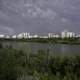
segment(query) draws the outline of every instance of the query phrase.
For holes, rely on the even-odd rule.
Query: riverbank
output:
[[[78,38],[63,38],[65,39],[59,38],[33,38],[21,39],[6,39],[2,38],[1,40],[0,38],[0,41],[6,41],[4,42],[9,41],[14,41],[18,42],[16,41],[21,42],[31,42],[44,43],[55,43],[58,44],[56,43],[61,44],[67,44],[80,45],[80,39]]]

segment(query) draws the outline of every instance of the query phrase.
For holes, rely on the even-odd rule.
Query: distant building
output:
[[[57,34],[53,33],[49,33],[48,36],[48,38],[58,38],[61,37]]]
[[[5,35],[1,34],[0,33],[0,38],[5,38]]]
[[[80,34],[77,34],[77,36],[74,32],[70,32],[66,30],[65,30],[61,32],[61,35],[53,33],[47,33],[49,34],[45,33],[43,35],[43,33],[36,35],[38,34],[32,34],[32,35],[29,33],[24,32],[17,35],[16,34],[11,36],[7,35],[0,34],[0,38],[9,38],[7,39],[11,38],[15,39],[16,38],[20,39],[25,38],[25,39],[28,38],[60,38],[58,37],[65,38],[69,38],[76,37],[80,37]]]
[[[70,38],[75,37],[75,33],[71,32],[69,32],[66,30],[65,30],[61,33],[61,37],[64,38]]]
[[[57,34],[54,34],[53,37],[54,38],[58,38],[61,37]]]
[[[17,38],[17,35],[13,35],[12,38],[15,39]]]
[[[48,33],[48,37],[51,38],[53,37],[54,33]]]
[[[29,35],[28,38],[38,38],[38,35]]]
[[[39,38],[48,38],[48,36],[39,36]]]
[[[34,35],[31,37],[35,38],[38,38],[38,35]]]
[[[30,33],[23,33],[25,32],[19,34],[18,33],[17,38],[29,38],[30,37]]]

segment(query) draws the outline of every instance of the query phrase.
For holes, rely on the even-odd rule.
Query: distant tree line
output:
[[[6,41],[4,42],[9,41],[16,41],[20,42],[18,41],[23,42],[32,42],[45,43],[55,43],[68,44],[80,44],[80,38],[75,38],[77,37],[73,38],[75,37],[69,38],[62,38],[58,37],[60,38],[28,38],[24,39],[26,38],[18,39],[17,38],[15,39],[10,38],[12,39],[6,39],[4,38],[0,39],[0,41],[4,41],[2,42]]]

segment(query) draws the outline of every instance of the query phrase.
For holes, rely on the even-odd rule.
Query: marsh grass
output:
[[[0,44],[1,45],[0,52],[0,80],[80,80],[80,56],[78,55],[67,57],[69,56],[64,56],[60,57],[60,56],[49,55],[49,50],[45,51],[44,50],[40,50],[36,53],[38,54],[29,53],[28,50],[25,52],[21,51],[23,50],[18,50],[14,49],[11,47],[4,48],[2,44]]]

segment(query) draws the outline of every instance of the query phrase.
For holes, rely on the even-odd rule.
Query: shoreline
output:
[[[30,42],[35,43],[33,42],[40,43],[52,43],[59,44],[63,44],[76,45],[80,45],[80,41],[77,39],[78,40],[74,39],[64,39],[58,38],[60,39],[52,38],[45,39],[43,38],[36,38],[24,39],[9,39],[1,38],[0,41],[1,42],[13,41],[20,42]]]

